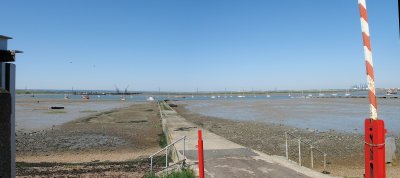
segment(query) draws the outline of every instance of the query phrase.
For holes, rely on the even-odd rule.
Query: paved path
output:
[[[203,130],[203,136],[205,163],[205,171],[206,177],[216,178],[229,177],[241,177],[248,178],[252,177],[275,178],[303,178],[314,177],[323,178],[328,176],[288,161],[285,158],[276,156],[270,156],[265,154],[245,147],[230,141],[206,130]],[[163,122],[169,138],[172,142],[186,135],[186,150],[185,154],[188,163],[197,161],[197,133],[198,129],[196,125],[188,121],[179,115],[173,110],[162,110]],[[179,143],[175,146],[178,151],[178,155],[182,160],[183,156],[183,143]]]

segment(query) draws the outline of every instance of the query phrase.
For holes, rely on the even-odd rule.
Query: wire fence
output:
[[[329,173],[326,168],[327,162],[327,154],[321,150],[317,148],[307,140],[300,137],[294,135],[294,134],[287,132],[285,132],[285,155],[288,160],[296,161],[300,166],[303,166],[308,167],[313,169],[317,169],[321,170],[322,173]]]

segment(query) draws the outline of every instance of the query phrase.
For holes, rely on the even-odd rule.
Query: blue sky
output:
[[[25,1],[16,0],[7,2],[7,8],[2,8],[2,17],[6,21],[1,26],[1,34],[13,37],[9,44],[9,49],[19,49],[26,52],[17,56],[17,88],[52,89],[114,89],[114,84],[124,89],[128,84],[131,90],[163,90],[168,91],[221,90],[252,90],[289,89],[346,88],[366,81],[359,14],[357,0],[338,0],[332,1],[310,0],[277,0],[273,1],[259,0],[246,1],[242,0],[142,0],[128,1],[84,0],[53,1],[49,0]],[[377,87],[400,87],[399,72],[400,41],[398,29],[396,0],[367,0]]]

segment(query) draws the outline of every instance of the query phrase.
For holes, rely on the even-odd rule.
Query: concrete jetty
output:
[[[213,178],[228,177],[253,177],[290,178],[301,178],[312,177],[319,178],[332,177],[327,175],[320,173],[305,167],[300,166],[296,163],[285,159],[284,157],[278,156],[271,156],[251,149],[230,141],[207,130],[203,130],[204,156],[205,176]],[[171,108],[165,103],[160,103],[160,113],[162,117],[164,131],[166,134],[170,143],[183,137],[186,136],[185,146],[181,143],[175,144],[176,156],[179,157],[179,160],[186,159],[186,162],[192,163],[197,162],[197,136],[198,126],[188,121]],[[197,166],[194,166],[195,171],[198,173]],[[185,156],[183,156],[184,146],[185,148]]]

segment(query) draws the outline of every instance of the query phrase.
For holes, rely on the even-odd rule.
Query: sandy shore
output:
[[[253,121],[237,121],[202,115],[186,109],[182,102],[175,102],[179,105],[176,109],[179,113],[188,120],[193,122],[211,131],[232,141],[259,151],[272,155],[285,155],[285,132],[289,132],[301,137],[306,141],[313,143],[315,147],[327,153],[327,171],[336,176],[357,177],[362,177],[364,169],[363,164],[364,154],[363,149],[364,143],[362,134],[337,132],[332,130],[321,132],[314,130],[310,130],[287,126],[283,124],[276,124]],[[297,139],[289,139],[289,146],[290,159],[298,161],[298,152]],[[302,162],[304,166],[310,167],[310,153],[309,149],[302,145]],[[323,158],[322,154],[314,153],[314,165],[316,171],[323,171],[323,166],[322,162]],[[388,177],[399,177],[400,167],[396,166],[387,165],[387,173]],[[396,143],[399,143],[399,138],[396,136]],[[399,144],[397,144],[397,150],[399,150]],[[399,152],[397,152],[397,157],[400,156]]]
[[[77,176],[102,175],[142,177],[146,171],[149,171],[149,162],[147,157],[160,149],[159,142],[160,135],[162,132],[158,110],[156,103],[146,103],[133,104],[128,107],[97,113],[47,129],[34,131],[18,131],[17,134],[17,173],[19,176],[58,175],[62,176],[71,175]]]

